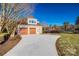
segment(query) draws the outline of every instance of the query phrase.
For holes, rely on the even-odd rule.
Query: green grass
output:
[[[59,39],[57,43],[59,48],[58,51],[59,54],[62,55],[66,56],[67,54],[67,56],[74,55],[76,56],[79,55],[79,34],[68,34],[64,33],[66,34],[61,34],[61,38]]]

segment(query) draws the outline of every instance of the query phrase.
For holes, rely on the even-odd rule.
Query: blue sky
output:
[[[63,23],[63,22],[67,21],[71,24],[74,24],[77,16],[79,16],[79,4],[70,4],[62,3],[64,4],[59,3],[61,4],[52,3],[48,4],[49,3],[40,3],[42,4],[37,4],[37,6],[36,6],[34,11],[33,16],[38,19],[41,23],[44,22],[45,22],[50,25],[50,24],[55,25],[62,25]]]

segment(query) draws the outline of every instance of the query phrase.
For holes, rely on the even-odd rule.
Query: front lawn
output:
[[[57,40],[56,44],[57,50],[59,55],[64,56],[74,56],[72,55],[77,56],[79,55],[79,34],[61,34],[61,37]]]

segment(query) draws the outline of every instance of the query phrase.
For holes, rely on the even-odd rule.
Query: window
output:
[[[33,20],[29,20],[29,23],[37,23]]]
[[[32,23],[31,19],[30,21],[29,19],[29,23]]]

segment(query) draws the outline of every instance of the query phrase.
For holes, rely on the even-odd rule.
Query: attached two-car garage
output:
[[[19,34],[21,35],[34,34],[38,34],[42,33],[42,27],[40,26],[22,26],[20,27],[19,28]]]
[[[28,28],[21,28],[19,32],[20,32],[21,35],[27,35],[28,33]],[[29,33],[32,34],[36,34],[36,29],[34,28],[29,28]]]

